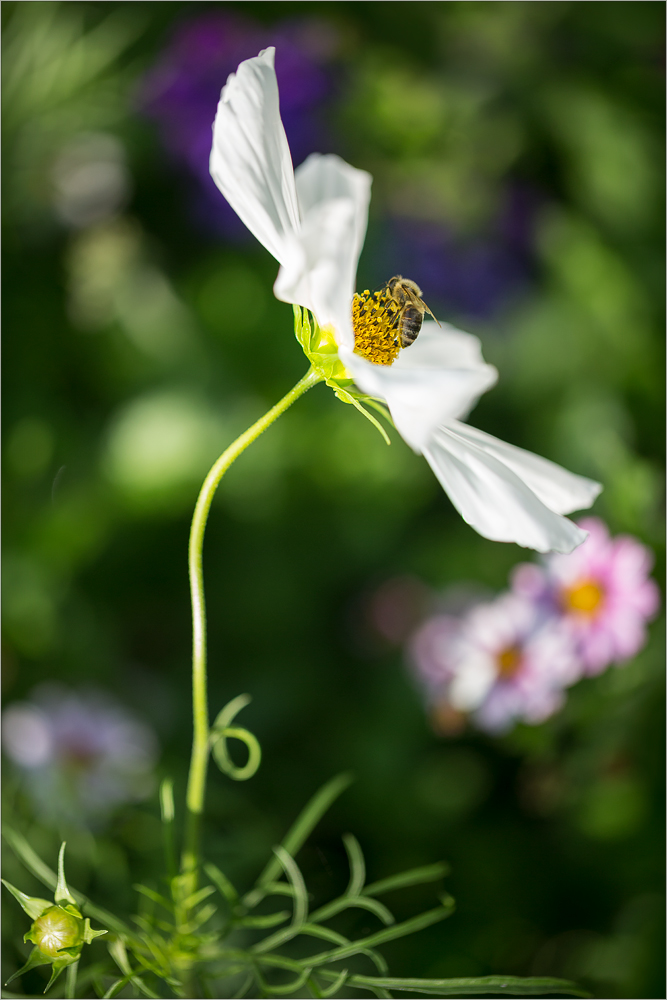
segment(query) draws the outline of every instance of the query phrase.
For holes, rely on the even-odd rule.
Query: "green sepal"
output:
[[[313,317],[312,324],[308,311],[294,304],[295,330],[295,337],[301,345],[313,369],[334,392],[338,399],[347,404],[353,405],[379,432],[387,444],[391,443],[386,431],[373,415],[361,403],[367,403],[387,417],[387,412],[373,397],[369,397],[354,388],[354,381],[349,372],[339,358],[337,345],[332,331],[320,328]]]
[[[64,870],[64,855],[66,842],[62,842],[59,853],[58,862],[58,877],[54,897],[56,903],[60,904],[64,902],[71,904],[76,908],[76,901],[69,891],[66,880]],[[80,918],[81,914],[77,909],[75,914]]]
[[[332,330],[320,328],[313,318],[312,324],[308,311],[294,304],[295,330],[295,335],[310,363],[321,379],[329,384],[333,383],[332,388],[339,386],[349,386],[353,384],[353,380],[350,374],[338,357],[338,348]]]
[[[3,879],[2,882],[18,902],[29,917],[33,920],[41,916],[44,911],[53,905],[51,902],[37,897],[30,897],[25,894]]]
[[[91,928],[90,919],[86,918],[84,922],[84,927],[83,940],[85,944],[89,944],[96,938],[109,933],[106,929],[95,930]]]
[[[45,994],[49,988],[50,988],[66,967],[78,961],[79,956],[69,958],[57,959],[53,962],[52,969],[52,973],[49,981],[44,991]]]
[[[9,985],[12,981],[31,969],[41,965],[49,964],[50,960],[35,946],[32,950],[25,964],[7,980],[5,985]]]

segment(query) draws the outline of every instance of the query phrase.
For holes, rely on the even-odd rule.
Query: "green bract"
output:
[[[341,401],[355,406],[376,428],[388,445],[390,441],[385,430],[373,415],[362,405],[362,401],[377,410],[391,423],[391,418],[387,409],[379,400],[358,391],[352,377],[339,357],[338,347],[333,331],[326,328],[321,328],[307,310],[294,304],[295,335],[311,365],[314,372],[330,387]]]
[[[31,941],[35,946],[31,952],[26,963],[9,979],[8,983],[32,968],[47,964],[52,964],[52,974],[44,992],[48,989],[66,967],[78,962],[84,944],[89,944],[98,936],[105,934],[107,930],[92,930],[89,918],[84,918],[68,888],[64,872],[64,859],[65,841],[60,848],[58,864],[58,878],[53,902],[41,898],[28,896],[3,879],[3,883],[34,922],[24,936],[24,941]]]

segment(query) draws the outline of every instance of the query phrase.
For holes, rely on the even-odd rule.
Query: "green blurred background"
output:
[[[187,534],[198,485],[219,451],[304,374],[304,359],[292,335],[291,310],[271,295],[277,265],[234,221],[205,172],[217,92],[239,60],[275,43],[283,113],[296,164],[313,150],[334,151],[374,174],[373,202],[358,287],[376,287],[398,270],[419,282],[436,315],[478,335],[501,380],[472,414],[473,424],[605,483],[594,513],[653,547],[662,573],[663,5],[651,2],[3,3],[5,706],[22,700],[45,681],[104,690],[155,729],[161,749],[157,774],[172,774],[182,798],[190,741]],[[316,892],[345,882],[341,832],[352,829],[367,854],[370,879],[442,858],[451,861],[455,917],[388,950],[392,975],[554,974],[577,978],[599,997],[664,997],[662,905],[663,781],[662,625],[633,664],[578,684],[558,717],[496,739],[474,734],[447,741],[432,733],[400,650],[375,633],[369,609],[378,586],[395,577],[414,578],[435,589],[464,581],[499,590],[525,550],[479,538],[456,514],[425,464],[394,434],[391,449],[361,416],[318,386],[231,470],[212,508],[205,549],[212,713],[242,690],[254,697],[242,718],[263,744],[265,761],[253,781],[239,786],[213,771],[208,792],[207,853],[241,885],[250,881],[305,800],[332,774],[350,768],[357,778],[303,851],[303,866]],[[108,908],[132,912],[132,881],[157,882],[162,871],[156,796],[122,808],[92,827],[40,813],[11,764],[5,782],[5,813],[50,864],[66,836],[70,882]],[[13,903],[4,920],[5,978],[23,962],[25,921]],[[400,917],[430,906],[429,891],[413,890],[395,901]],[[26,891],[38,888],[6,850],[7,877]],[[23,991],[42,991],[45,971],[24,976]]]

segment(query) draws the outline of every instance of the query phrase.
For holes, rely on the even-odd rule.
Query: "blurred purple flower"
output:
[[[9,705],[3,712],[2,742],[6,754],[20,769],[28,792],[38,812],[50,820],[66,820],[78,823],[103,820],[121,803],[146,798],[154,789],[153,769],[157,756],[157,742],[152,730],[105,694],[92,691],[77,693],[55,684],[46,684],[34,689],[30,700]]]
[[[545,610],[563,618],[575,639],[586,673],[590,675],[601,673],[611,662],[622,662],[634,656],[646,642],[646,624],[658,611],[660,597],[658,587],[648,575],[652,567],[653,557],[649,549],[630,536],[624,535],[611,538],[605,524],[597,518],[585,518],[578,524],[590,533],[588,539],[570,555],[546,557],[544,565],[520,564],[514,571],[512,583],[514,592],[542,605]]]
[[[378,251],[378,274],[402,273],[417,276],[427,302],[441,302],[446,309],[459,315],[486,318],[496,313],[529,284],[533,263],[533,223],[538,205],[537,197],[529,189],[516,185],[508,188],[504,207],[497,219],[490,224],[486,232],[463,239],[454,235],[444,224],[400,217],[391,218]]]
[[[440,614],[427,619],[411,637],[408,648],[408,658],[419,680],[425,687],[431,699],[436,701],[445,696],[456,669],[458,644],[461,630],[461,620],[451,615]]]
[[[196,219],[210,230],[236,241],[251,238],[246,228],[226,202],[221,199],[209,174],[212,126],[222,86],[241,61],[253,56],[269,45],[276,46],[276,72],[280,90],[281,113],[295,165],[312,152],[326,152],[330,147],[325,111],[335,86],[330,64],[340,42],[335,26],[318,19],[286,21],[270,29],[234,12],[216,9],[180,24],[155,65],[143,79],[138,98],[141,110],[156,122],[164,145],[176,163],[186,167],[199,182],[193,209]]]

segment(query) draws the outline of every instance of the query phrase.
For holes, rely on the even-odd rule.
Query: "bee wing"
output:
[[[437,318],[433,313],[429,307],[424,304],[426,310],[433,319],[438,325],[438,326],[442,328],[442,326]]]

